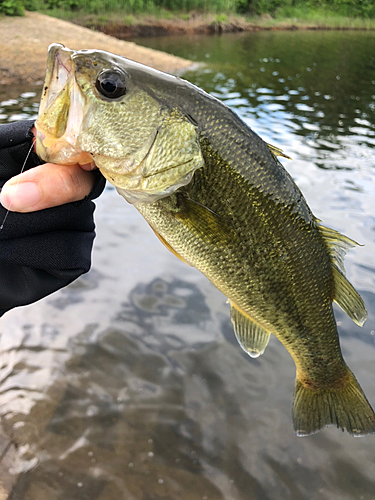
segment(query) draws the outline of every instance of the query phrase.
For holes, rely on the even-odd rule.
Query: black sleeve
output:
[[[93,241],[95,236],[93,214],[95,206],[91,200],[99,196],[104,189],[105,180],[97,170],[97,179],[93,190],[84,200],[32,213],[8,213],[0,204],[0,315],[14,307],[32,303],[70,283],[90,268]],[[31,131],[34,121],[24,121],[0,126],[0,188],[12,177],[19,174],[32,144],[33,137]],[[43,163],[33,151],[27,159],[24,171]]]

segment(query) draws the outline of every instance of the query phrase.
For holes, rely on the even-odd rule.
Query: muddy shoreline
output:
[[[48,46],[52,43],[61,43],[67,47],[75,50],[96,48],[109,51],[166,72],[177,74],[194,64],[190,61],[158,51],[139,46],[133,43],[120,40],[106,34],[96,31],[65,21],[38,13],[28,11],[24,17],[0,17],[0,85],[15,86],[23,84],[35,84],[42,85],[45,75],[47,52]]]

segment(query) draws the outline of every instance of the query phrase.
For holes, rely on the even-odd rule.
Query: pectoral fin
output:
[[[180,197],[180,211],[174,216],[178,219],[182,221],[187,225],[201,238],[208,241],[212,244],[233,243],[236,239],[236,233],[224,219],[207,207],[201,204],[196,201],[186,197]]]
[[[237,340],[244,351],[253,358],[260,356],[264,351],[269,341],[270,333],[245,314],[231,302],[231,318]]]
[[[153,231],[158,238],[167,249],[179,259],[186,264],[190,266],[191,266],[191,264],[185,260],[182,256],[173,249],[170,245],[155,229],[150,226]]]

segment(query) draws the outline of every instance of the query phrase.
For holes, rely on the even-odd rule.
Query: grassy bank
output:
[[[49,10],[39,10],[44,14],[70,21],[83,26],[106,31],[110,31],[118,26],[126,27],[130,37],[133,32],[137,35],[159,34],[158,29],[167,32],[175,33],[180,32],[216,32],[219,25],[222,31],[242,31],[262,29],[356,29],[375,30],[375,19],[345,16],[326,9],[305,9],[299,8],[287,9],[279,8],[274,14],[252,15],[243,15],[227,12],[220,12],[202,13],[194,11],[189,13],[178,11],[173,12],[163,9],[153,13],[130,13],[126,11],[104,12],[93,13],[82,11],[69,11],[54,8]]]

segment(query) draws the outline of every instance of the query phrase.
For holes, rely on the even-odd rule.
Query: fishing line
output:
[[[27,161],[34,147],[35,143],[35,138],[33,138],[32,143],[29,149],[21,169],[19,176],[23,173]],[[12,205],[12,200],[9,207],[7,210],[3,220],[0,226],[0,231],[2,231],[6,220],[11,209]],[[20,177],[18,177],[14,194],[16,194],[20,180]]]

